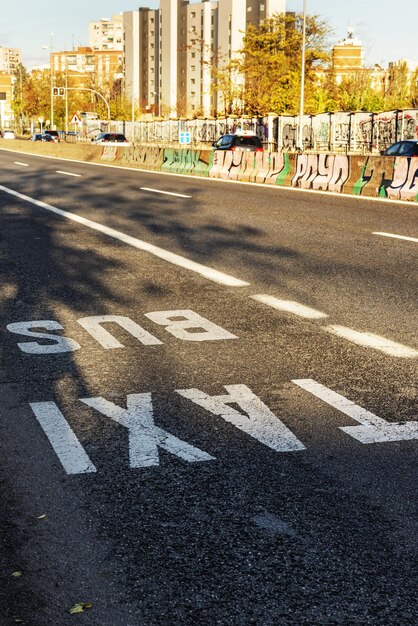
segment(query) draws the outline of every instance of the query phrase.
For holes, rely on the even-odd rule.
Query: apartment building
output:
[[[285,10],[285,0],[203,0],[199,2],[187,0],[160,0],[159,10],[144,8],[123,13],[123,26],[125,73],[125,93],[143,110],[166,116],[209,116],[224,108],[222,96],[217,89],[215,69],[235,58],[241,48],[247,24],[257,24],[261,21]],[[236,75],[233,79],[238,84],[243,79]]]
[[[21,50],[17,48],[12,48],[4,47],[0,46],[0,72],[4,72],[9,74],[13,74],[14,72],[21,63]]]
[[[2,71],[0,69],[0,129],[3,130],[6,128],[13,128],[14,124],[14,112],[12,108],[13,90],[13,83],[14,77],[10,72]]]
[[[94,51],[113,50],[123,51],[123,13],[112,15],[112,19],[104,17],[97,21],[91,21],[89,24],[89,45]]]
[[[70,80],[72,87],[79,88],[99,88],[104,95],[109,95],[115,82],[119,77],[123,67],[123,52],[116,50],[94,50],[90,47],[78,47],[76,50],[67,51],[51,52],[51,66],[53,75],[57,81],[65,82],[66,78]]]
[[[149,110],[158,115],[160,103],[160,11],[147,8],[140,8],[136,10],[123,13],[124,69],[125,93],[128,98],[134,100],[134,104],[144,110]]]

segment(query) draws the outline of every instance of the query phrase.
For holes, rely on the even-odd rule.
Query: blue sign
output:
[[[180,132],[179,135],[179,143],[182,144],[190,144],[191,142],[191,133],[189,132]]]

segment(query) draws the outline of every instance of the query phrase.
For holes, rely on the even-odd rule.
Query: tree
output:
[[[251,115],[262,116],[269,112],[294,114],[298,112],[300,93],[303,15],[287,13],[277,15],[264,21],[259,25],[248,25],[244,39],[239,68],[245,80],[245,88],[243,93],[245,112]],[[317,86],[316,69],[320,63],[328,61],[329,57],[327,45],[327,38],[331,31],[326,22],[314,15],[306,17],[305,97],[307,105],[306,112],[314,112],[314,94]]]
[[[412,108],[418,108],[418,67],[413,73],[411,77],[410,92],[410,103]]]
[[[384,107],[389,110],[396,109],[402,109],[410,107],[410,90],[408,78],[408,67],[406,62],[400,62],[391,64],[388,71],[387,89],[386,90],[384,100]]]
[[[339,109],[345,111],[379,111],[384,109],[384,103],[382,95],[372,87],[371,74],[371,70],[362,70],[352,74],[343,78],[338,90],[339,94],[338,105]]]

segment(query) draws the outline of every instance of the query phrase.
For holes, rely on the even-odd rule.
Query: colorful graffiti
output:
[[[101,160],[119,162],[124,165],[179,174],[191,174],[221,179],[281,186],[285,186],[366,196],[418,201],[418,157],[393,157],[332,154],[319,153],[315,154],[294,154],[286,152],[253,152],[143,147],[133,145],[122,150],[112,147],[105,147],[101,152]]]
[[[371,152],[377,153],[398,140],[418,138],[418,109],[400,111],[390,111],[377,114],[366,112],[346,112],[324,113],[313,116],[303,115],[302,139],[304,148],[318,151]],[[271,115],[263,118],[251,118],[243,117],[216,119],[175,120],[128,122],[111,122],[112,130],[116,132],[123,132],[139,145],[157,144],[161,147],[171,145],[179,141],[179,131],[188,131],[191,136],[191,146],[209,147],[220,136],[226,133],[234,133],[239,130],[252,132],[261,138],[266,148],[279,151],[283,150],[292,151],[296,149],[298,141],[299,116],[279,116]]]

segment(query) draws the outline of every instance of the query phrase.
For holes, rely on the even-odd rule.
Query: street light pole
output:
[[[50,34],[50,92],[51,90],[50,99],[50,128],[53,129],[54,125],[54,105],[53,84],[53,61],[52,56],[53,46],[52,48],[53,42],[53,31]]]
[[[126,94],[126,29],[129,29],[131,34],[132,40],[131,50],[132,54],[131,53],[132,59],[132,68],[131,91],[131,115],[132,129],[132,133],[134,133],[135,111],[134,88],[133,64],[134,48],[134,35],[133,28],[123,21],[124,33],[124,68],[125,90]],[[133,22],[133,16],[132,19]]]
[[[303,23],[302,46],[301,75],[300,102],[299,115],[299,119],[298,148],[303,151],[303,128],[304,106],[305,77],[306,37],[306,20],[307,0],[303,0]]]

